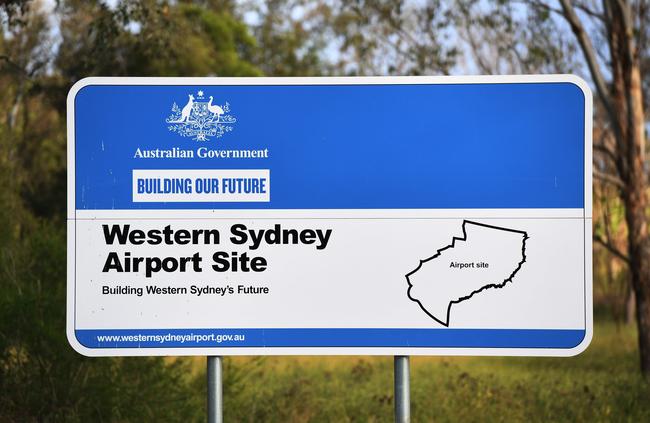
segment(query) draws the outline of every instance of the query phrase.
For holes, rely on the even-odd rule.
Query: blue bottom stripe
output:
[[[580,344],[586,335],[585,329],[396,329],[329,328],[307,329],[289,328],[287,329],[88,329],[75,331],[77,339],[86,348],[149,348],[236,347],[416,347],[428,348],[541,348],[570,349]]]

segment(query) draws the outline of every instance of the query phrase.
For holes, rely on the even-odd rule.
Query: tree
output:
[[[464,65],[464,72],[477,70],[482,73],[509,73],[586,72],[595,86],[598,136],[594,147],[597,154],[594,177],[615,188],[623,204],[627,234],[626,252],[596,232],[595,241],[601,243],[616,257],[629,265],[631,282],[635,295],[641,370],[650,379],[650,241],[647,224],[648,186],[646,163],[646,109],[649,99],[650,75],[646,71],[650,66],[649,36],[650,4],[643,0],[603,0],[601,5],[589,0],[507,0],[442,2],[438,0],[411,3],[374,0],[358,0],[334,6],[339,35],[343,36],[342,50],[354,50],[358,72],[410,74],[447,73]]]
[[[204,379],[193,374],[189,360],[167,360],[160,357],[89,359],[71,350],[65,337],[66,258],[65,213],[66,196],[65,99],[69,87],[80,78],[92,75],[259,75],[260,71],[249,61],[256,42],[246,27],[232,12],[233,8],[229,1],[209,0],[191,3],[150,0],[123,0],[109,8],[104,1],[58,0],[55,19],[49,19],[38,2],[10,0],[0,3],[0,155],[0,330],[0,421],[202,421]]]
[[[549,73],[572,73],[578,71],[580,67],[576,56],[577,45],[562,28],[558,21],[552,18],[548,10],[535,8],[523,11],[517,2],[507,1],[495,1],[487,3],[479,0],[459,0],[452,18],[459,39],[463,42],[468,61],[474,65],[475,69],[466,69],[470,71],[477,70],[484,74],[526,74]]]
[[[648,185],[646,163],[646,128],[647,82],[642,79],[649,57],[648,44],[650,16],[650,4],[642,0],[603,0],[600,6],[591,1],[563,0],[556,2],[536,0],[517,1],[491,1],[493,11],[501,11],[509,7],[508,18],[515,20],[523,14],[534,18],[527,20],[528,26],[535,32],[551,25],[559,29],[546,34],[557,39],[559,33],[570,32],[578,46],[588,74],[596,89],[596,140],[594,144],[597,160],[594,164],[594,176],[603,183],[610,185],[617,191],[623,205],[627,232],[627,251],[623,251],[608,237],[604,237],[596,231],[594,239],[616,257],[628,264],[635,297],[641,372],[650,379],[650,241],[647,223],[648,197]],[[541,49],[547,57],[556,57],[556,51]],[[566,41],[563,36],[552,45],[557,46]],[[558,20],[567,26],[566,32],[558,26]],[[525,10],[515,10],[516,6],[525,6]]]
[[[91,1],[67,0],[60,3],[62,41],[55,64],[70,85],[82,77],[95,75],[136,76],[257,76],[262,74],[250,61],[256,41],[244,24],[231,14],[228,5],[219,6],[219,2],[204,2],[208,6],[189,2],[172,3],[153,0],[128,0],[118,2],[114,9],[109,8],[105,3],[97,0]]]
[[[450,31],[450,19],[453,8],[446,5],[440,0],[433,0],[421,3],[417,2],[381,0],[356,0],[350,1],[332,2],[333,13],[332,24],[340,40],[339,46],[340,58],[339,68],[345,73],[359,75],[400,74],[406,75],[449,74],[456,63],[459,53],[452,40],[453,35]]]
[[[327,5],[317,2],[311,2],[304,0],[269,0],[265,2],[253,2],[242,7],[242,11],[252,15],[256,18],[249,24],[257,41],[257,46],[254,50],[254,62],[267,76],[313,76],[332,73],[333,71],[327,60],[323,57],[328,41],[332,34],[329,28],[330,9]]]
[[[646,378],[650,378],[650,242],[647,219],[648,197],[648,183],[646,171],[646,121],[642,80],[642,64],[647,56],[648,20],[648,5],[646,1],[604,0],[601,8],[596,9],[585,3],[560,0],[561,9],[556,9],[545,3],[532,2],[532,7],[542,7],[553,11],[563,17],[569,25],[581,48],[600,102],[608,117],[609,127],[614,140],[614,148],[599,143],[595,147],[605,152],[613,163],[616,175],[601,175],[619,188],[619,194],[625,207],[625,218],[628,230],[627,253],[619,252],[615,246],[607,244],[608,248],[625,259],[629,264],[632,286],[635,293],[641,370]],[[600,25],[599,30],[606,42],[606,54],[601,50],[597,50],[584,21],[586,16],[593,17],[591,21]],[[609,73],[610,81],[604,79]]]

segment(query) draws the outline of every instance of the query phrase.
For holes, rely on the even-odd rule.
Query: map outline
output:
[[[512,282],[515,276],[526,261],[526,242],[530,237],[526,231],[519,230],[476,222],[471,220],[463,219],[462,228],[462,237],[453,236],[451,244],[445,246],[437,250],[435,254],[425,259],[421,259],[417,267],[405,275],[409,287],[407,291],[407,295],[410,300],[416,302],[427,315],[445,327],[449,327],[451,306],[471,298],[476,294],[492,288],[497,289],[503,288],[508,282]],[[444,322],[439,319],[429,312],[419,300],[411,296],[411,290],[413,287],[409,277],[419,271],[423,264],[432,260],[440,256],[444,251],[454,248],[457,241],[467,241],[467,236],[466,227],[467,223],[492,229],[506,231],[521,234],[524,236],[522,243],[522,259],[512,273],[500,283],[487,284],[471,292],[467,295],[449,302]]]

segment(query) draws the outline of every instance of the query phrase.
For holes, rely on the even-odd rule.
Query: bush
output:
[[[73,351],[67,342],[65,334],[66,274],[66,252],[65,225],[33,221],[19,225],[10,219],[4,219],[10,227],[18,228],[13,234],[5,233],[0,246],[0,282],[3,294],[0,298],[0,405],[0,421],[30,422],[35,421],[193,421],[202,417],[204,404],[186,361],[179,360],[167,362],[162,358],[86,358]]]

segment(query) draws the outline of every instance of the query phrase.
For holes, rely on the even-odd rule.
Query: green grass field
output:
[[[616,326],[612,323],[598,323],[596,327],[593,341],[588,350],[579,356],[570,358],[419,357],[411,358],[412,417],[414,422],[484,422],[613,421],[650,422],[650,386],[641,379],[638,369],[635,332],[633,328]],[[224,393],[225,421],[234,422],[391,422],[393,417],[392,357],[268,357],[264,358],[231,358],[226,360]],[[197,373],[203,372],[204,360],[196,358]]]

